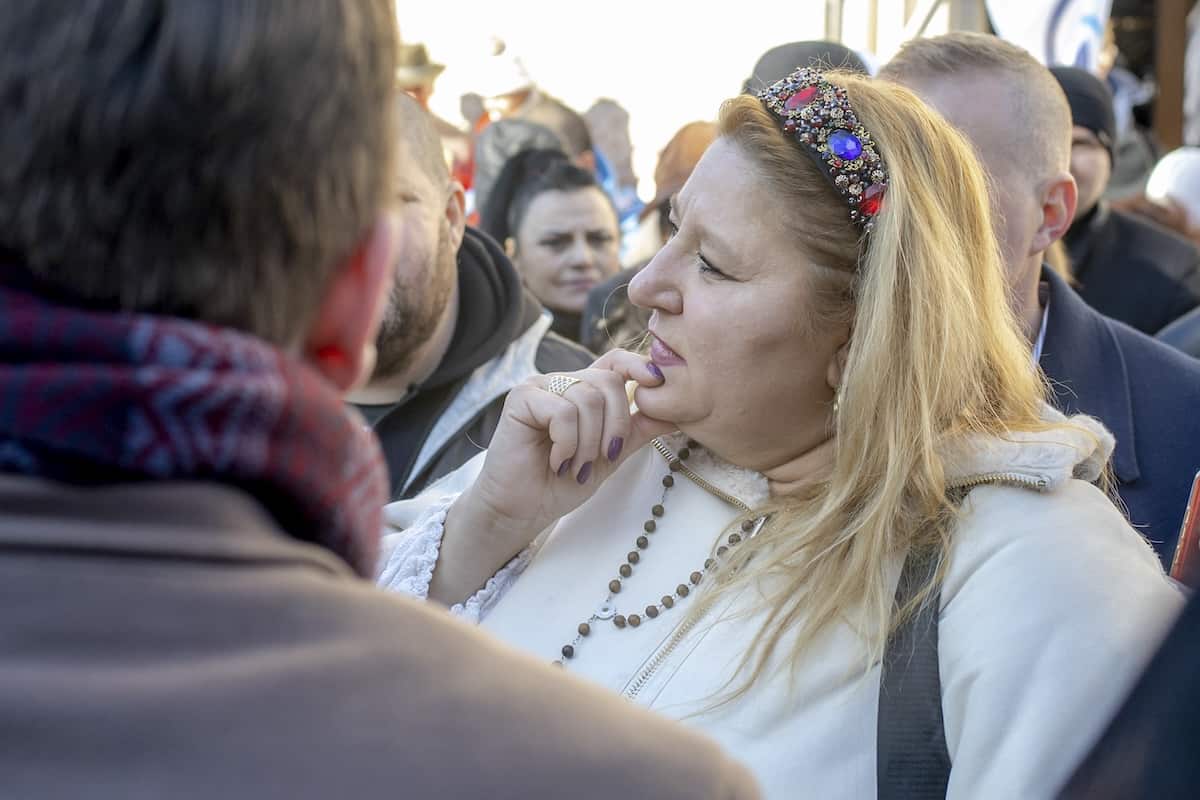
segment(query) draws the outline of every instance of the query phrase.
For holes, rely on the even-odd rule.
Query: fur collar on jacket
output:
[[[1015,476],[1015,481],[1024,481],[1042,491],[1054,491],[1073,477],[1092,483],[1099,478],[1114,449],[1114,437],[1096,419],[1083,415],[1066,417],[1049,406],[1043,408],[1043,421],[1056,427],[1038,433],[1014,432],[1005,438],[976,436],[947,441],[942,448],[947,485],[962,485],[983,477],[993,475]],[[697,448],[688,459],[687,467],[704,479],[753,508],[762,507],[770,497],[767,479],[759,473],[726,462],[704,448]],[[686,446],[687,437],[680,432],[662,438],[664,443],[673,453]]]

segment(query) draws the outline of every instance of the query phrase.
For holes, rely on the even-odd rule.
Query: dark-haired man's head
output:
[[[989,176],[997,231],[1015,307],[1028,332],[1035,332],[1040,321],[1038,294],[1040,269],[1044,252],[1068,230],[1076,209],[1076,186],[1070,174],[1071,117],[1065,97],[1050,71],[1018,46],[986,34],[957,32],[937,37],[909,41],[879,73],[879,77],[906,85],[969,138]]]
[[[858,54],[840,43],[828,40],[809,40],[778,45],[765,52],[755,64],[750,77],[743,82],[743,93],[755,93],[790,75],[796,68],[809,67],[821,70],[841,70],[869,74],[867,66]]]
[[[431,342],[446,313],[457,283],[457,253],[466,230],[463,187],[452,179],[444,159],[441,140],[428,113],[409,97],[400,92],[394,100],[398,139],[393,191],[399,221],[395,276],[375,343],[378,355],[374,377],[379,380],[403,375],[409,383],[423,379],[426,375],[407,375],[423,344]]]
[[[0,247],[45,287],[99,307],[189,318],[249,332],[306,356],[336,348],[346,356],[325,375],[342,389],[355,382],[379,312],[373,304],[387,278],[391,233],[384,216],[393,143],[392,120],[386,109],[392,90],[397,44],[392,0],[221,0],[82,0],[68,4],[31,0],[7,0],[0,18]]]

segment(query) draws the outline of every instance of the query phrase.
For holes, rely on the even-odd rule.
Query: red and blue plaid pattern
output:
[[[30,292],[0,286],[0,470],[77,484],[162,480],[212,481],[236,486],[255,496],[291,535],[326,546],[343,557],[360,575],[374,577],[382,508],[386,500],[386,474],[376,439],[317,374],[302,363],[262,341],[237,332],[173,318],[94,311],[50,303]]]

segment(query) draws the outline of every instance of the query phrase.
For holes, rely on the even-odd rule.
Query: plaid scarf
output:
[[[53,303],[22,289],[0,286],[0,470],[80,485],[163,480],[211,481],[234,486],[254,496],[290,535],[334,550],[365,578],[375,575],[382,507],[386,500],[386,477],[376,440],[316,372],[261,340],[234,331],[173,318],[92,310]]]

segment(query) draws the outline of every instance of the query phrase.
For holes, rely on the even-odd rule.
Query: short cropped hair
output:
[[[1024,49],[993,35],[959,31],[935,37],[914,39],[905,43],[898,52],[878,73],[879,78],[909,85],[926,80],[954,79],[968,81],[980,75],[998,76],[1011,78],[1013,133],[1010,143],[1016,163],[1024,166],[1033,177],[1041,179],[1069,168],[1072,119],[1065,95],[1051,72]]]
[[[439,185],[449,180],[449,172],[440,136],[429,113],[404,92],[398,92],[395,100],[397,135],[401,146],[398,156],[415,162],[433,182]]]
[[[334,269],[350,255],[387,201],[394,123],[389,112],[398,38],[391,0],[8,0],[0,16],[0,249],[44,284],[101,307],[184,317],[250,332],[278,344],[292,343],[311,320]]]

